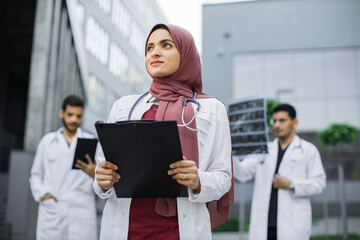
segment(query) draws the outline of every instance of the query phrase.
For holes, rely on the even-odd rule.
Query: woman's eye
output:
[[[164,48],[170,48],[171,46],[172,45],[168,43],[164,43],[163,47],[164,45]]]
[[[151,46],[147,47],[147,50],[148,52],[152,50],[153,48],[154,47],[149,47]]]

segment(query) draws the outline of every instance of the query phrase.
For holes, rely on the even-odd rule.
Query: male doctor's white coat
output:
[[[288,147],[280,164],[278,174],[283,177],[287,178],[294,183],[294,191],[287,189],[278,189],[277,236],[278,240],[305,240],[310,238],[312,219],[310,196],[321,193],[326,184],[326,177],[318,150],[314,145],[302,139],[296,135]],[[250,155],[242,161],[234,160],[234,178],[243,181],[248,181],[255,177],[252,203],[251,210],[249,240],[267,240],[268,216],[270,198],[278,152],[278,141],[276,138],[269,146],[269,154],[262,163],[260,159]]]
[[[38,240],[94,240],[97,238],[95,197],[92,187],[93,179],[81,170],[72,170],[73,159],[77,142],[77,138],[94,138],[94,137],[78,128],[76,133],[69,146],[62,132],[64,128],[60,128],[57,132],[53,132],[45,135],[39,143],[31,172],[30,183],[31,190],[34,198],[39,204],[37,227],[36,235]],[[41,201],[41,199],[48,192],[58,199],[57,203],[53,198]]]

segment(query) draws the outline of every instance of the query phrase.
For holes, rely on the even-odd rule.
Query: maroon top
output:
[[[158,214],[155,211],[156,198],[133,198],[131,203],[130,210],[129,225],[128,240],[158,239],[159,240],[178,240],[179,238],[178,220],[177,215],[169,217],[165,217]],[[142,119],[154,119],[157,111],[158,105],[153,105],[142,117]]]

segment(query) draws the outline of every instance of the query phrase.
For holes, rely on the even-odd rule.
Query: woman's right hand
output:
[[[115,171],[119,168],[116,165],[108,161],[103,161],[98,164],[98,166],[95,171],[96,175],[96,179],[99,186],[106,191],[107,190],[113,187],[114,183],[120,181],[118,180],[122,177]]]

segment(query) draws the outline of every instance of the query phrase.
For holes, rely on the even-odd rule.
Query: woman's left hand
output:
[[[170,165],[170,169],[168,172],[169,175],[172,175],[173,179],[175,179],[178,183],[186,186],[191,189],[196,193],[200,193],[201,187],[200,181],[198,175],[198,170],[195,162],[193,161],[188,160],[184,157],[183,156],[183,160],[178,161]]]

